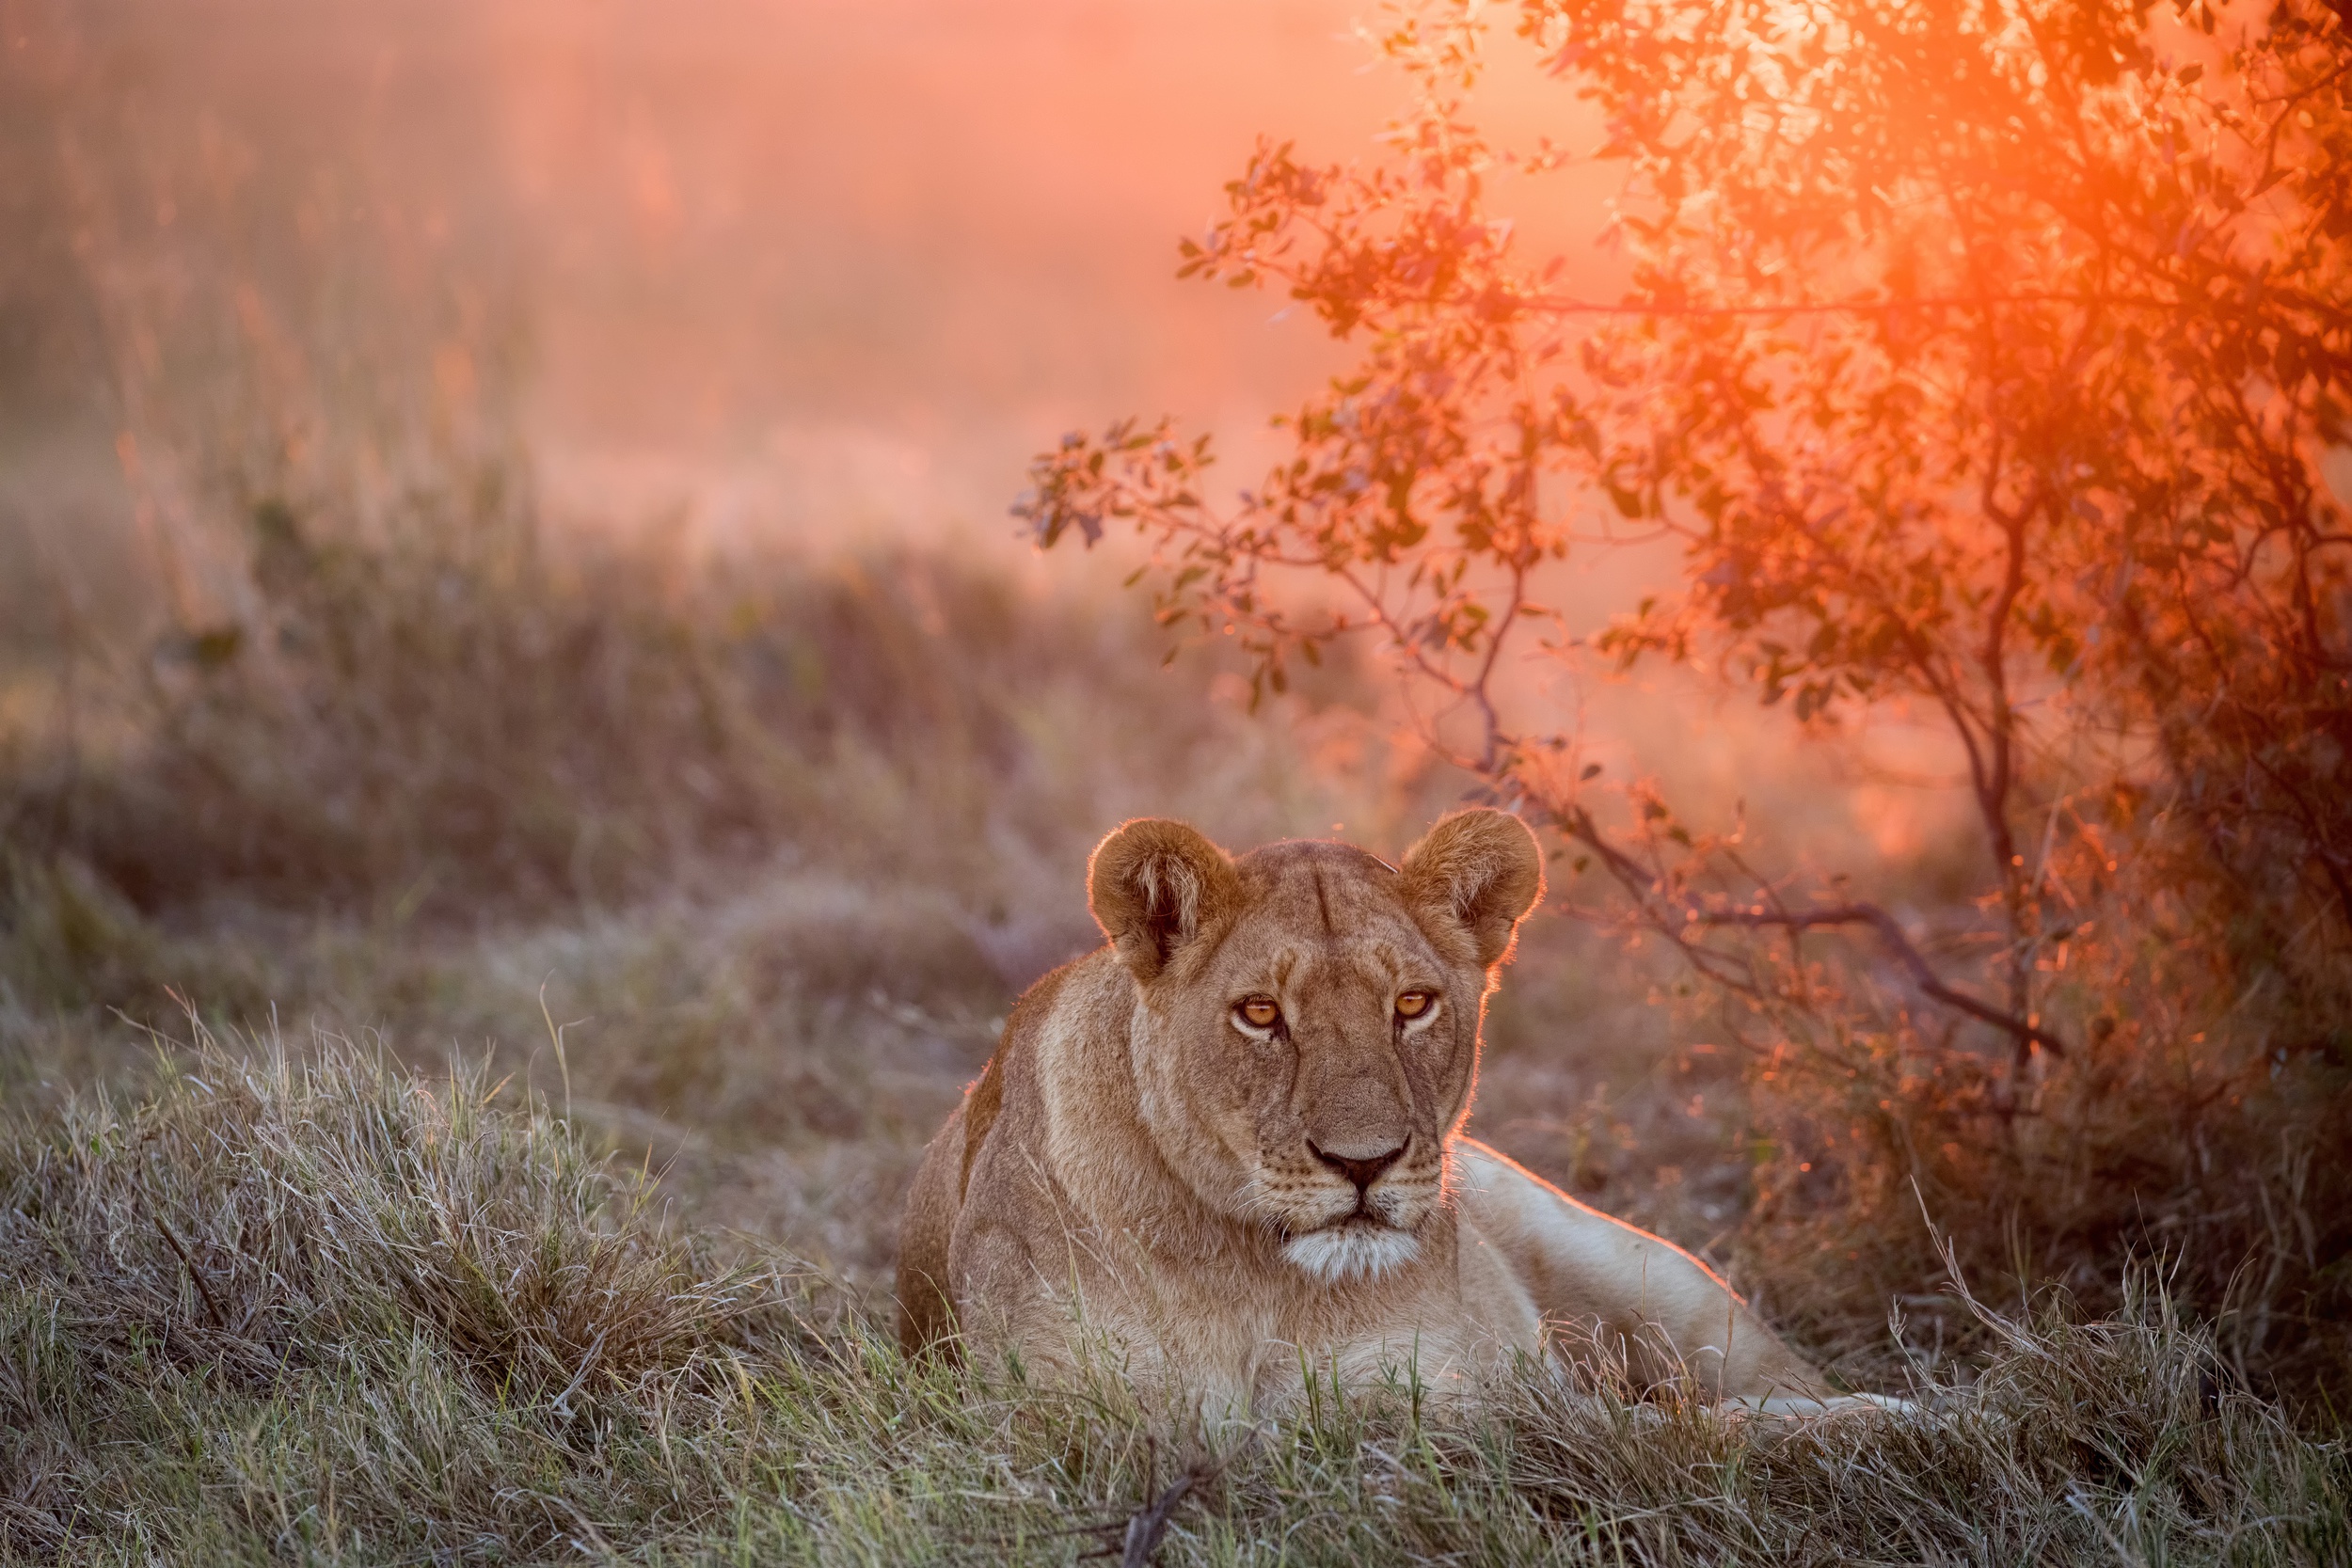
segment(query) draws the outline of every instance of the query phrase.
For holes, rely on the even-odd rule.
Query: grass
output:
[[[834,863],[974,895],[1004,889],[1005,867],[1067,855],[1072,814],[1094,822],[1169,775],[1193,774],[1192,803],[1258,801],[1261,824],[1296,815],[1276,749],[1154,669],[1132,618],[1023,592],[1008,576],[937,552],[881,551],[811,559],[769,549],[691,563],[666,541],[553,537],[510,467],[452,462],[382,520],[357,523],[337,501],[261,497],[230,515],[221,567],[252,584],[244,613],[150,639],[91,640],[51,652],[43,701],[0,730],[0,832],[45,856],[68,853],[147,911],[235,899],[282,909],[331,909],[395,923],[625,905],[677,887],[688,873],[770,860],[781,847],[817,847]],[[1309,723],[1355,696],[1338,672],[1294,710]]]
[[[1450,788],[1382,739],[1358,675],[1342,668],[1259,721],[1203,698],[1216,664],[1151,675],[1148,631],[934,558],[729,562],[705,575],[589,542],[554,548],[526,514],[393,536],[253,512],[241,524],[258,611],[236,639],[125,657],[83,648],[76,723],[36,703],[10,733],[0,895],[0,1552],[34,1561],[1073,1560],[1171,1496],[1155,1560],[2321,1562],[2344,1560],[2348,1450],[2320,1384],[2282,1388],[2277,1374],[2335,1326],[2212,1311],[2208,1274],[2104,1224],[2133,1190],[2102,1163],[2161,1137],[2207,1150],[2220,1252],[2290,1164],[2321,1160],[2327,1100],[2285,1071],[2233,1121],[2182,1119],[2146,1087],[2180,1067],[2182,1103],[2210,1092],[2192,1063],[2086,1061],[2011,1142],[2010,1185],[2039,1203],[1969,1208],[1965,1164],[1926,1193],[2002,1314],[1950,1290],[1892,1155],[1855,1144],[1826,1184],[1789,1167],[1850,1133],[1834,1095],[1775,1100],[1736,1041],[1657,1004],[1672,974],[1562,920],[1534,922],[1493,1013],[1477,1131],[1574,1190],[1724,1264],[1807,1350],[1856,1383],[1931,1395],[1921,1418],[1780,1430],[1527,1370],[1475,1416],[1427,1410],[1402,1388],[1222,1431],[1152,1419],[1119,1384],[1052,1393],[902,1360],[887,1339],[897,1212],[915,1159],[1027,978],[1096,940],[1079,890],[1099,826],[1138,809],[1188,814],[1234,844],[1330,828],[1397,851]],[[2239,1299],[2305,1301],[2335,1253],[2323,1169],[2272,1225],[2270,1281]],[[1921,1091],[1875,1132],[1922,1145],[1970,1102]]]
[[[1125,815],[1184,815],[1232,846],[1334,830],[1392,855],[1461,787],[1391,736],[1361,671],[1334,666],[1251,719],[1215,654],[1156,671],[1164,641],[1109,582],[1046,593],[954,546],[808,552],[551,523],[514,429],[528,322],[454,245],[448,271],[380,234],[278,256],[312,148],[282,93],[247,94],[222,144],[121,110],[131,55],[95,54],[91,92],[63,67],[35,81],[0,139],[24,187],[41,375],[111,390],[98,456],[135,435],[143,534],[25,484],[1,498],[0,742],[0,1557],[25,1561],[1048,1560],[1116,1548],[1171,1490],[1158,1561],[2324,1562],[2350,1560],[2341,1390],[2352,1385],[2351,1015],[2199,977],[2209,954],[2262,935],[2156,918],[2130,971],[2074,968],[2064,1006],[2106,1024],[2006,1108],[1922,1020],[1864,1040],[1673,1008],[1674,967],[1550,916],[1533,922],[1491,1018],[1476,1131],[1577,1194],[1702,1252],[1840,1376],[1933,1394],[1927,1417],[1779,1430],[1530,1372],[1471,1419],[1388,1392],[1238,1430],[1155,1423],[1117,1383],[1056,1394],[900,1360],[885,1333],[898,1209],[918,1148],[979,1065],[1020,987],[1096,938],[1081,895],[1087,848]],[[1852,824],[1778,749],[1745,752],[1730,782],[1779,844]],[[1973,928],[1954,841],[1877,879],[1928,928]],[[1690,713],[1647,695],[1619,705],[1671,750]],[[243,184],[214,180],[215,150],[242,143],[269,164]],[[1951,1290],[1924,1208],[1983,1300]],[[67,119],[87,132],[88,168],[54,156]],[[11,427],[36,456],[53,425]]]
[[[222,524],[253,597],[234,627],[143,642],[135,625],[18,668],[19,705],[0,716],[0,1091],[31,1107],[94,1082],[137,1090],[151,1067],[138,1024],[169,1022],[189,1002],[217,1029],[260,1022],[378,1037],[413,1065],[491,1049],[536,1092],[565,1090],[581,1121],[666,1168],[670,1192],[708,1219],[770,1234],[866,1290],[889,1277],[898,1194],[922,1143],[977,1069],[1021,986],[1100,940],[1083,901],[1085,856],[1104,826],[1144,811],[1184,815],[1234,846],[1334,828],[1394,854],[1458,788],[1384,735],[1360,673],[1337,665],[1255,718],[1211,694],[1235,677],[1213,657],[1156,670],[1161,640],[1128,601],[1093,606],[940,554],[732,558],[694,566],[660,541],[555,535],[506,483],[459,483],[454,466],[379,531],[329,505],[249,504]],[[1723,1230],[1738,1198],[1716,1122],[1681,1116],[1692,1085],[1660,1064],[1670,1034],[1640,1003],[1648,977],[1554,922],[1498,1022],[1489,1078],[1523,1125],[1505,1144],[1698,1245]],[[566,1029],[568,1081],[560,1086],[541,1002]],[[1695,1174],[1669,1194],[1649,1179],[1661,1165]],[[1677,1214],[1643,1211],[1658,1191]]]
[[[732,893],[458,927],[237,910],[149,915],[72,863],[17,863],[0,929],[0,1100],[29,1115],[53,1111],[77,1085],[141,1093],[156,1066],[150,1037],[127,1020],[167,1025],[187,998],[214,1028],[280,1018],[298,1040],[315,1030],[375,1039],[409,1064],[431,1069],[454,1053],[490,1056],[521,1085],[571,1106],[576,1123],[663,1172],[665,1192],[707,1222],[756,1232],[818,1260],[848,1288],[885,1293],[895,1262],[898,1205],[921,1147],[993,1047],[997,1025],[1027,974],[1094,941],[1082,901],[1080,846],[1060,887],[1001,913],[991,892],[980,899],[832,864],[771,863]],[[1744,1173],[1724,1131],[1738,1101],[1736,1066],[1725,1056],[1678,1058],[1668,1025],[1575,926],[1553,922],[1536,933],[1492,1021],[1481,1132],[1573,1188],[1700,1246],[1724,1240],[1743,1201]],[[558,1064],[542,999],[566,1042]]]
[[[1674,1404],[1638,1406],[1531,1370],[1477,1417],[1424,1409],[1401,1388],[1241,1427],[1177,1428],[1153,1420],[1115,1382],[1070,1394],[1012,1387],[898,1357],[880,1323],[820,1275],[756,1243],[675,1224],[641,1174],[606,1159],[550,1106],[466,1068],[431,1079],[350,1042],[216,1041],[199,1027],[151,1095],[76,1094],[58,1116],[8,1128],[0,1165],[0,1546],[23,1561],[1063,1561],[1123,1540],[1129,1518],[1188,1476],[1156,1555],[1161,1563],[1367,1561],[2328,1563],[2352,1554],[2352,1449],[2307,1435],[2233,1385],[2208,1337],[2180,1322],[2152,1288],[2104,1322],[1989,1320],[1999,1344],[1965,1386],[1938,1384],[1931,1415],[1780,1428]]]

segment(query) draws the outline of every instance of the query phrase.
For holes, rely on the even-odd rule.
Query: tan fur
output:
[[[899,1271],[900,1336],[911,1352],[953,1337],[985,1358],[1012,1357],[1036,1376],[1068,1372],[1094,1345],[1137,1377],[1252,1408],[1297,1394],[1305,1364],[1355,1383],[1408,1366],[1436,1389],[1457,1386],[1510,1356],[1603,1344],[1648,1381],[1686,1374],[1711,1398],[1810,1405],[1821,1383],[1708,1269],[1673,1244],[1581,1205],[1459,1130],[1471,1102],[1485,1002],[1520,919],[1541,895],[1541,854],[1524,824],[1498,811],[1464,811],[1441,820],[1397,869],[1340,843],[1278,843],[1235,861],[1187,826],[1155,819],[1128,823],[1103,842],[1089,870],[1089,900],[1111,943],[1039,982],[1014,1009],[996,1056],[927,1151],[906,1211]],[[1279,1029],[1253,1031],[1237,1006],[1254,996],[1279,1003]],[[1403,1018],[1396,998],[1415,989],[1437,996],[1423,1018]]]

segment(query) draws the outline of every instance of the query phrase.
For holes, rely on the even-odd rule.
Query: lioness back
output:
[[[1618,1347],[1640,1376],[1688,1375],[1717,1395],[1757,1400],[1813,1389],[1819,1379],[1710,1273],[1679,1248],[1581,1206],[1459,1131],[1471,1103],[1485,1000],[1542,882],[1538,847],[1516,817],[1482,809],[1442,819],[1396,868],[1340,843],[1278,843],[1234,860],[1182,823],[1137,820],[1106,837],[1089,864],[1089,902],[1110,942],[1034,985],[1011,1012],[997,1052],[926,1151],[907,1203],[898,1272],[899,1336],[910,1353],[945,1341],[1051,1377],[1102,1354],[1131,1375],[1248,1405],[1295,1394],[1305,1364],[1357,1382],[1406,1366],[1434,1386],[1460,1386],[1510,1356],[1573,1342]]]
[[[909,1354],[949,1338],[956,1330],[956,1310],[949,1285],[948,1256],[956,1221],[963,1206],[973,1168],[1002,1111],[1009,1063],[1025,1056],[1024,1045],[1035,1036],[1072,966],[1064,966],[1033,984],[1016,1003],[1004,1026],[997,1050],[945,1125],[927,1147],[909,1195],[902,1222],[897,1280],[899,1339]]]

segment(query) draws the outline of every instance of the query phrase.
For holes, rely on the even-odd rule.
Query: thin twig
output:
[[[1132,1515],[1126,1524],[1120,1568],[1147,1568],[1166,1533],[1174,1509],[1194,1485],[1195,1477],[1188,1473],[1180,1477],[1151,1505]]]
[[[152,1222],[167,1244],[183,1265],[198,1291],[215,1326],[227,1329],[226,1318],[211,1289],[187,1250],[159,1214],[150,1214]]]
[[[1705,945],[1694,945],[1682,936],[1683,926],[1797,931],[1828,927],[1867,925],[1879,934],[1923,994],[2004,1032],[2021,1043],[2043,1046],[2055,1054],[2064,1054],[2064,1039],[2033,1022],[1993,1006],[1947,984],[1886,911],[1868,903],[1804,907],[1783,906],[1775,896],[1772,910],[1737,911],[1709,910],[1686,900],[1661,911],[1662,886],[1636,859],[1610,841],[1586,811],[1578,806],[1554,814],[1561,831],[1599,857],[1613,877],[1647,911],[1650,925],[1669,937],[1702,971],[1720,980],[1704,963]]]
[[[1798,930],[1837,926],[1867,925],[1876,931],[1924,994],[2005,1032],[2022,1043],[2039,1045],[2061,1055],[2065,1050],[2064,1039],[2031,1022],[1982,1002],[1946,984],[1911,942],[1892,915],[1874,904],[1851,903],[1842,905],[1782,910],[1777,911],[1709,911],[1693,907],[1687,911],[1688,922],[1701,926]]]

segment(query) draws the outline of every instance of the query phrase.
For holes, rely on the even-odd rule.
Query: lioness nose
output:
[[[1406,1152],[1406,1144],[1401,1144],[1392,1148],[1367,1158],[1351,1158],[1327,1151],[1309,1140],[1308,1148],[1320,1161],[1344,1175],[1356,1187],[1360,1195],[1367,1193],[1370,1186]]]

